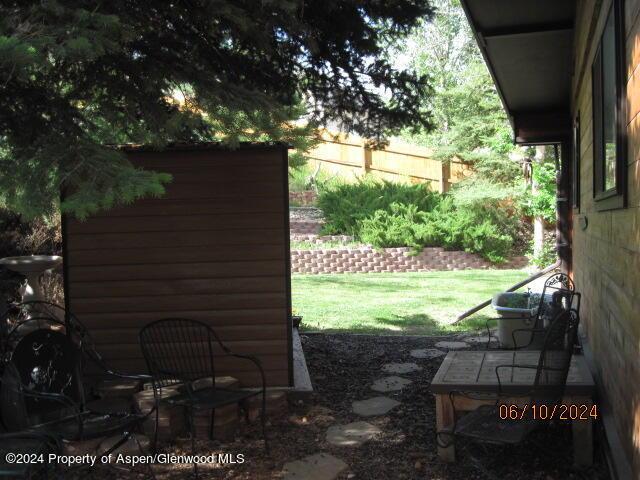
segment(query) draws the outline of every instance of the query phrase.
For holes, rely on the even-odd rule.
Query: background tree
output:
[[[96,210],[147,195],[160,195],[169,177],[161,173],[136,169],[107,144],[129,142],[163,146],[170,142],[222,139],[232,144],[245,137],[278,140],[302,136],[295,126],[283,127],[286,121],[299,116],[300,100],[308,106],[307,119],[313,124],[337,123],[343,131],[377,139],[411,125],[429,128],[429,117],[424,108],[428,87],[426,77],[395,68],[381,56],[385,48],[433,13],[427,0],[323,0],[180,0],[173,2],[118,0],[104,2],[45,0],[38,2],[4,1],[0,7],[0,189],[4,203],[14,210],[33,215],[51,208],[62,187],[69,193],[61,209],[81,217]]]
[[[433,95],[426,99],[426,107],[432,112],[434,128],[417,133],[413,132],[406,134],[411,140],[433,148],[437,158],[446,161],[456,157],[473,163],[480,174],[491,172],[493,178],[503,183],[510,183],[522,176],[518,163],[511,160],[510,155],[515,151],[510,126],[491,77],[473,37],[463,10],[458,0],[435,0],[436,15],[432,21],[422,22],[412,35],[409,43],[412,47],[409,62],[420,74],[428,75],[434,87]]]
[[[531,218],[538,218],[539,241],[543,236],[541,227],[543,220],[548,222],[555,218],[555,165],[547,159],[533,164],[533,183],[524,181],[523,168],[527,163],[525,158],[534,156],[535,151],[514,146],[511,128],[492,79],[478,48],[459,0],[434,0],[436,12],[433,21],[422,22],[410,37],[408,59],[403,59],[415,68],[418,73],[428,76],[433,86],[433,94],[427,98],[424,107],[432,112],[434,128],[417,133],[408,131],[403,135],[410,140],[432,148],[436,158],[446,162],[456,158],[472,163],[475,174],[455,186],[451,193],[454,206],[478,212],[477,218],[493,218],[501,233],[514,238],[516,250],[525,251],[531,244]],[[550,256],[542,257],[543,248],[538,242],[534,257],[546,262]]]

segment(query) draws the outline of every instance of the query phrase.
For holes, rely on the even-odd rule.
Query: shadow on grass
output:
[[[304,332],[343,333],[351,333],[385,335],[416,335],[437,336],[465,332],[484,334],[486,330],[486,321],[489,316],[479,315],[467,319],[457,324],[443,324],[438,322],[432,317],[426,314],[394,315],[390,317],[375,317],[375,326],[367,325],[350,325],[343,328],[330,328],[324,329],[317,326],[309,326],[302,322],[301,328]]]

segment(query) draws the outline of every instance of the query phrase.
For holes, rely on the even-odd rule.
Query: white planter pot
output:
[[[530,344],[532,339],[532,333],[528,332],[517,332],[515,336],[516,343],[514,344],[513,330],[528,329],[535,328],[536,315],[537,311],[537,300],[534,307],[528,302],[527,308],[515,308],[506,306],[509,302],[519,298],[529,297],[529,293],[504,292],[495,295],[492,301],[492,305],[499,315],[497,335],[501,345],[508,348],[512,348],[516,346],[522,346]]]

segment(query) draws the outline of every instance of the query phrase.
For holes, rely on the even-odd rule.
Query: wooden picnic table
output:
[[[436,404],[436,431],[450,431],[455,423],[455,412],[472,411],[484,404],[495,404],[495,398],[486,395],[487,399],[473,398],[459,394],[453,394],[453,406],[451,392],[470,392],[498,393],[498,382],[495,367],[499,365],[519,364],[536,366],[540,355],[540,351],[529,350],[525,351],[449,351],[431,383],[430,390],[435,396]],[[565,405],[586,405],[589,410],[593,405],[593,398],[595,391],[595,384],[584,357],[580,355],[573,355],[562,402]],[[527,400],[526,393],[533,384],[536,371],[532,369],[504,368],[500,370],[501,391],[510,398],[503,403],[523,405]],[[593,418],[589,414],[586,419],[572,420],[574,463],[580,466],[590,466],[593,460]],[[445,447],[438,446],[438,454],[441,459],[448,462],[455,462],[455,444]]]

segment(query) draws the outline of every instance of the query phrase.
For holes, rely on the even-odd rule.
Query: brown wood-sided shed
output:
[[[261,359],[269,386],[291,386],[293,382],[289,241],[287,146],[279,144],[243,144],[233,151],[216,144],[171,147],[162,151],[130,147],[122,147],[135,166],[171,174],[173,178],[162,197],[142,200],[95,215],[84,221],[67,218],[63,220],[64,259],[66,307],[88,327],[100,352],[113,367],[130,372],[145,372],[146,368],[138,343],[138,332],[147,322],[168,317],[184,317],[208,322],[233,352],[255,354]],[[217,361],[216,374],[237,376],[245,386],[258,385],[259,377],[249,363],[227,358]]]

